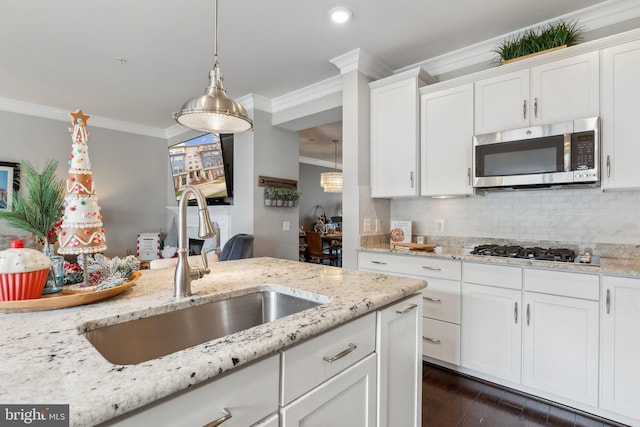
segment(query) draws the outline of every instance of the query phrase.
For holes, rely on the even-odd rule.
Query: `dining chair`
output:
[[[307,250],[310,260],[320,263],[324,263],[325,260],[328,260],[330,265],[336,265],[337,259],[337,255],[333,253],[324,251],[328,248],[323,247],[322,239],[320,233],[307,231],[306,236]]]
[[[227,241],[221,251],[219,259],[222,261],[234,260],[247,258],[251,257],[254,237],[253,235],[240,233],[233,236]]]

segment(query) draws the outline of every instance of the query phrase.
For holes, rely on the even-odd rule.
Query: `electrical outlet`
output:
[[[444,233],[444,220],[442,219],[436,219],[435,222],[435,229],[436,233]]]
[[[363,232],[366,233],[370,233],[371,231],[371,218],[364,218],[363,225]]]
[[[290,231],[290,221],[283,221],[283,228],[282,226],[283,231]]]

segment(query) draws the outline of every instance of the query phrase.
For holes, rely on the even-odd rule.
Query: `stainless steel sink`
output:
[[[85,333],[86,337],[93,345],[109,362],[120,365],[135,364],[153,359],[237,332],[318,306],[321,302],[290,295],[275,291],[260,291],[219,301],[207,303],[117,324],[96,328]]]

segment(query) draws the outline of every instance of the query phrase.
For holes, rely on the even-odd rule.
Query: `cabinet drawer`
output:
[[[535,292],[593,300],[599,300],[599,275],[569,272],[562,272],[525,268],[524,275],[525,290]]]
[[[460,326],[458,325],[431,319],[423,318],[423,344],[422,348],[423,355],[454,364],[460,366]]]
[[[461,262],[434,257],[415,255],[400,255],[383,253],[359,252],[359,269],[373,271],[377,271],[392,274],[416,276],[423,278],[439,278],[453,280],[460,280],[461,276]]]
[[[458,324],[460,323],[460,303],[461,287],[460,282],[437,279],[429,279],[427,288],[422,289],[423,307],[423,316],[434,319],[448,322]]]
[[[463,268],[463,282],[470,283],[493,286],[512,289],[522,289],[522,269],[519,267],[505,266],[489,264],[471,263],[465,262]]]
[[[285,406],[293,400],[320,384],[374,351],[375,347],[375,337],[376,313],[370,313],[365,316],[283,351],[281,359],[281,406]],[[331,362],[324,359],[337,358]]]
[[[224,415],[223,408],[226,408],[233,416],[224,422],[225,427],[242,427],[254,424],[275,411],[278,404],[278,354],[243,368],[238,368],[221,377],[202,385],[195,386],[146,406],[102,425],[106,426],[131,427],[159,425],[183,426],[185,427],[207,425]]]

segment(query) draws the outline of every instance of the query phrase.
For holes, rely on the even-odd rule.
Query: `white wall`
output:
[[[166,231],[166,192],[163,184],[168,177],[167,162],[168,155],[165,140],[94,127],[88,119],[89,155],[91,160],[93,176],[102,213],[108,248],[104,255],[111,256],[126,256],[128,251],[135,253],[137,234],[141,232],[155,232]],[[0,111],[0,160],[14,162],[27,161],[35,165],[44,165],[50,158],[59,161],[58,176],[64,180],[68,175],[68,157],[71,151],[71,136],[68,131],[71,121],[66,122]],[[23,234],[0,222],[0,234]],[[91,115],[90,110],[84,113]]]
[[[637,244],[640,240],[640,191],[626,192],[603,192],[599,189],[564,189],[560,190],[538,190],[488,193],[484,196],[455,199],[435,199],[417,198],[391,201],[391,219],[413,220],[413,234],[435,235],[435,219],[443,219],[445,224],[443,236],[500,238],[518,240],[544,240],[583,243]]]

